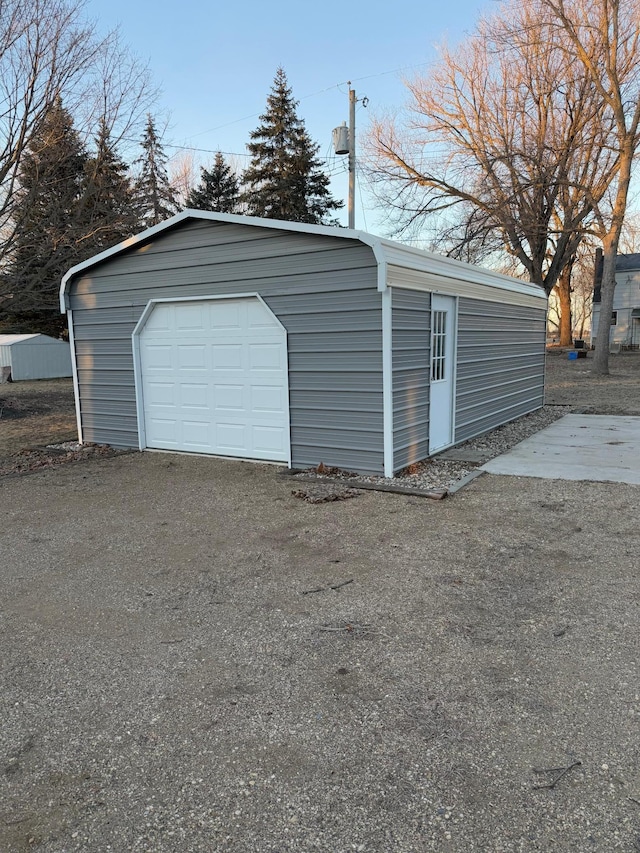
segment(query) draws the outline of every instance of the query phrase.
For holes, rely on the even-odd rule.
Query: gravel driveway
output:
[[[0,479],[2,518],[0,573],[0,851],[147,851],[153,853],[212,851],[371,851],[456,851],[637,851],[640,845],[640,680],[638,487],[600,483],[569,483],[484,475],[453,497],[440,502],[370,491],[341,502],[311,504],[293,497],[294,483],[271,466],[148,453],[101,459]]]

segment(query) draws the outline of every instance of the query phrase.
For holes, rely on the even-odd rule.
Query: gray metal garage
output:
[[[546,297],[540,287],[357,231],[197,211],[186,211],[68,271],[61,285],[61,311],[68,312],[80,439],[123,447],[153,448],[275,461],[301,468],[321,463],[388,476],[410,464],[540,407],[543,403]]]
[[[0,369],[5,368],[13,381],[46,379],[68,377],[72,376],[72,367],[69,343],[43,334],[12,334],[0,335]]]

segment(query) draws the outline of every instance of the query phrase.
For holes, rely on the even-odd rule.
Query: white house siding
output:
[[[610,343],[626,346],[640,346],[640,270],[621,270],[616,273],[616,287],[614,293],[613,309],[616,313],[616,324],[610,326]],[[593,303],[592,332],[591,342],[593,346],[597,337],[600,314],[600,302]]]

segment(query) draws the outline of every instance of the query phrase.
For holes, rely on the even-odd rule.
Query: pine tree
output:
[[[128,167],[119,157],[110,137],[107,125],[102,121],[95,141],[96,151],[94,156],[88,159],[85,165],[85,185],[79,213],[82,219],[83,229],[86,233],[82,241],[82,253],[88,257],[116,244],[140,230],[141,225],[137,216],[132,186],[128,176]]]
[[[147,123],[141,144],[143,153],[136,162],[140,167],[140,173],[135,186],[135,193],[141,222],[144,227],[150,227],[159,223],[176,213],[179,207],[169,181],[166,165],[167,159],[153,119],[150,113],[147,117]]]
[[[56,335],[65,328],[65,322],[58,310],[58,294],[61,278],[68,269],[83,259],[80,247],[82,232],[78,218],[78,206],[83,193],[87,156],[70,115],[58,99],[30,139],[19,173],[20,190],[15,225],[15,242],[5,274],[8,278],[12,295],[4,304],[8,325],[16,331],[38,331]]]
[[[187,204],[189,208],[227,213],[239,213],[239,190],[237,178],[221,152],[217,152],[215,158],[212,170],[201,169],[201,178],[199,186],[191,191],[187,199]]]
[[[243,198],[247,206],[247,213],[254,216],[317,224],[326,223],[328,214],[342,207],[342,203],[332,198],[329,191],[329,177],[322,172],[318,156],[319,146],[313,143],[302,120],[298,118],[296,111],[298,102],[294,100],[284,70],[279,68],[276,74],[265,112],[260,118],[262,124],[251,133],[251,142],[247,145],[253,159],[243,176],[244,191]]]

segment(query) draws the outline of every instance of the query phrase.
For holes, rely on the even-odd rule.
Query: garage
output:
[[[69,343],[43,334],[34,333],[32,334],[0,334],[0,377],[11,378],[12,381],[48,379],[72,376],[71,353]]]
[[[143,443],[146,447],[285,462],[289,461],[288,387],[286,331],[258,296],[249,297],[151,302],[134,331],[140,426]]]
[[[80,440],[121,447],[218,455],[306,468],[322,464],[363,473],[389,476],[411,464],[541,407],[544,400],[546,297],[541,287],[359,231],[201,211],[187,210],[71,269],[61,283],[60,304],[68,319]]]

